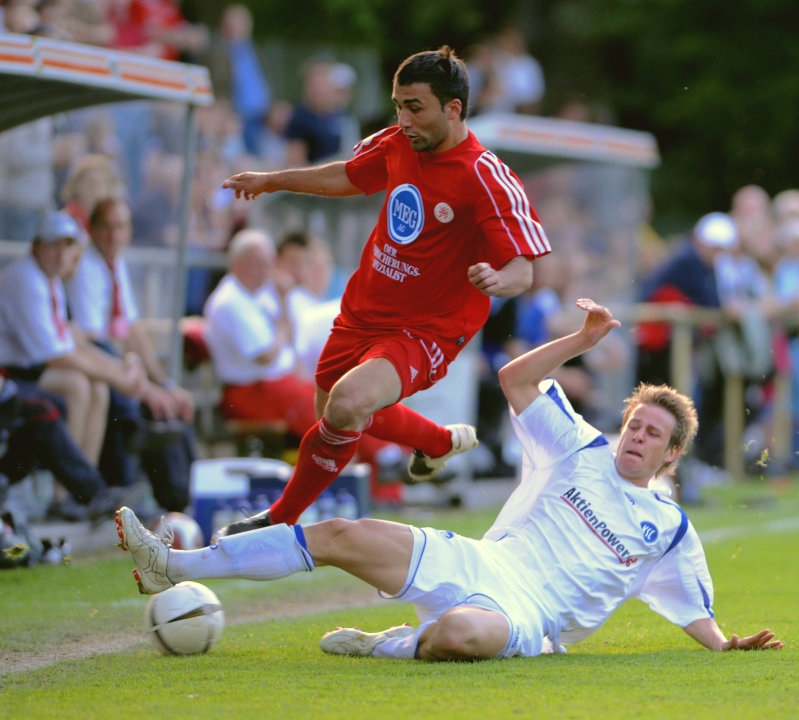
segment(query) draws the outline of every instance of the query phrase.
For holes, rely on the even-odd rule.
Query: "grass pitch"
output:
[[[725,633],[750,634],[768,625],[787,645],[781,652],[715,654],[705,650],[638,601],[626,604],[597,634],[570,649],[568,655],[466,664],[442,664],[325,656],[317,647],[319,636],[336,625],[358,625],[370,631],[415,619],[409,605],[375,601],[375,592],[335,569],[325,568],[277,582],[208,581],[225,607],[228,625],[217,647],[208,655],[183,657],[161,656],[151,647],[142,629],[146,598],[136,593],[129,556],[118,551],[76,559],[71,567],[42,566],[0,573],[0,706],[3,718],[197,718],[316,718],[475,718],[546,717],[584,719],[623,718],[796,718],[799,706],[798,622],[799,596],[799,485],[749,481],[707,492],[708,503],[688,510],[703,539],[715,585],[717,619]],[[445,512],[422,522],[477,536],[489,525],[494,513]],[[109,548],[116,536],[109,528]]]

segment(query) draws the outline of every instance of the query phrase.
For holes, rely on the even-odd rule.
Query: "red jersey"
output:
[[[356,328],[405,330],[436,342],[449,362],[482,326],[489,314],[490,298],[471,285],[467,278],[467,267],[484,261],[499,269],[516,256],[539,257],[552,251],[549,242],[517,176],[469,132],[467,140],[442,153],[416,152],[398,127],[390,127],[361,142],[345,167],[350,181],[368,195],[385,189],[386,197],[378,221],[363,250],[359,266],[349,281],[343,297],[340,322]]]

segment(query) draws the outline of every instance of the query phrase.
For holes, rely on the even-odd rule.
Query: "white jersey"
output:
[[[505,503],[494,524],[480,541],[431,528],[414,528],[414,550],[406,584],[393,598],[415,604],[421,622],[433,620],[456,605],[473,605],[499,611],[509,622],[509,641],[500,656],[533,656],[583,639],[599,628],[624,601],[635,596],[681,628],[698,619],[712,617],[712,586],[701,543],[683,511],[670,500],[621,478],[616,471],[613,454],[605,437],[576,414],[557,383],[550,379],[541,384],[542,394],[512,421],[524,452],[522,482]]]
[[[700,618],[712,617],[713,589],[701,542],[681,507],[656,492],[633,485],[617,474],[612,451],[604,436],[575,413],[557,382],[548,379],[542,386],[543,394],[518,416],[511,412],[513,426],[524,450],[522,481],[506,503],[484,538],[505,546],[518,560],[520,571],[527,575],[545,618],[545,632],[554,644],[577,642],[592,633],[626,600],[635,596],[672,622],[683,627]]]
[[[105,341],[111,337],[110,327],[112,315],[114,291],[112,271],[95,245],[89,244],[82,256],[75,274],[66,284],[66,292],[72,319],[78,327]],[[120,310],[127,324],[132,324],[140,318],[132,287],[126,262],[124,257],[118,257],[114,263],[119,287]]]
[[[26,368],[47,363],[51,359],[71,353],[75,350],[74,339],[68,327],[64,289],[60,278],[54,278],[53,283],[54,296],[51,296],[50,281],[31,254],[5,265],[0,276],[0,366]]]
[[[245,385],[264,380],[277,380],[292,372],[295,364],[295,353],[288,343],[282,348],[273,362],[268,365],[259,364],[254,358],[272,349],[277,339],[274,314],[277,310],[272,296],[266,290],[254,294],[247,291],[233,275],[229,274],[223,278],[207,300],[204,310],[205,324],[205,339],[209,349],[216,377],[223,383],[230,385]]]

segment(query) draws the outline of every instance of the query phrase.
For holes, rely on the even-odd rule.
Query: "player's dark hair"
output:
[[[394,84],[402,86],[418,83],[429,84],[432,94],[437,97],[443,109],[446,103],[454,99],[460,100],[462,106],[460,118],[466,119],[468,109],[470,85],[466,65],[449,46],[445,45],[436,50],[416,53],[402,62],[395,73]]]
[[[690,449],[698,429],[698,421],[696,409],[692,400],[668,385],[656,385],[645,383],[640,383],[625,401],[622,422],[622,426],[626,425],[634,409],[642,404],[654,405],[662,408],[671,414],[676,421],[670,439],[670,447],[680,447],[680,454],[673,462],[664,464],[656,474],[660,474],[667,468],[675,469],[680,457]]]

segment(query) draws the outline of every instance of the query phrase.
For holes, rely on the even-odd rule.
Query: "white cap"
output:
[[[46,243],[54,243],[64,238],[70,238],[76,241],[80,241],[83,234],[76,221],[66,211],[48,213],[43,219],[39,226],[36,237],[40,241]]]
[[[712,212],[702,217],[695,225],[694,232],[697,239],[706,246],[722,248],[730,248],[738,242],[738,232],[734,222],[730,216],[721,212]]]

